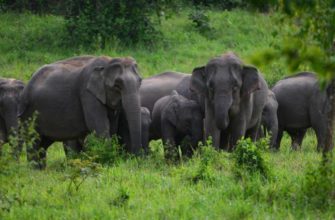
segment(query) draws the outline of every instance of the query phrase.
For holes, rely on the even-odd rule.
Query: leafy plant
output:
[[[199,8],[194,9],[189,15],[189,19],[192,21],[194,26],[198,32],[207,37],[210,37],[212,33],[213,35],[214,30],[212,26],[211,28],[210,21],[208,15],[206,15],[205,11]]]
[[[66,19],[66,24],[70,38],[69,40],[73,43],[85,46],[92,46],[96,45],[99,48],[103,48],[108,43],[115,41],[127,46],[142,43],[149,45],[155,45],[161,37],[161,33],[158,27],[160,22],[160,18],[164,15],[165,6],[170,4],[170,1],[158,0],[147,1],[143,0],[132,1],[124,0],[102,1],[104,0],[70,0],[68,6],[68,10],[65,17]]]
[[[216,150],[213,148],[211,136],[206,142],[204,145],[202,144],[199,145],[199,149],[197,150],[196,155],[200,157],[200,162],[197,169],[195,173],[191,178],[192,182],[197,183],[201,180],[209,182],[212,182],[214,179],[213,170],[211,164],[212,166],[213,161],[217,154]]]
[[[85,156],[87,155],[91,158],[96,162],[103,164],[109,164],[109,165],[118,163],[119,162],[126,157],[126,154],[124,150],[124,147],[120,144],[118,139],[116,135],[112,136],[112,138],[102,138],[97,136],[93,133],[89,135],[88,135],[85,142]]]
[[[127,188],[121,187],[118,191],[118,193],[116,197],[110,202],[111,205],[119,207],[123,206],[127,204],[130,198],[129,192],[125,189]]]
[[[331,207],[335,202],[335,162],[331,161],[326,161],[326,163],[321,163],[316,167],[308,167],[305,176],[302,187],[302,193],[303,199],[307,204],[319,209],[326,209]]]
[[[73,159],[68,161],[68,168],[66,173],[64,177],[64,180],[69,180],[68,191],[70,194],[74,190],[77,192],[85,181],[90,177],[98,177],[102,169],[101,165],[98,163],[94,162],[96,158],[83,154],[87,158],[83,159]]]
[[[268,148],[268,141],[266,141],[262,140],[262,139],[255,143],[249,138],[246,139],[242,138],[242,139],[238,141],[236,148],[233,153],[233,157],[235,166],[235,172],[237,172],[237,174],[240,174],[240,171],[246,171],[250,174],[259,173],[264,177],[268,177],[270,170],[266,161],[264,158],[263,154],[264,150]]]

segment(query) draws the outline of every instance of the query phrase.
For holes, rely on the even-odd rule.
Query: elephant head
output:
[[[261,122],[264,127],[264,136],[266,133],[266,131],[271,132],[271,141],[270,145],[272,148],[275,144],[278,132],[278,120],[277,115],[278,103],[276,99],[275,94],[270,90],[268,90],[268,94],[266,103],[262,112],[262,122]]]
[[[189,136],[191,139],[191,144],[193,147],[197,147],[199,141],[202,141],[203,135],[203,115],[202,110],[198,103],[194,100],[190,100],[179,94],[174,90],[171,95],[170,101],[163,112],[162,117],[167,119],[171,125],[173,125],[176,130],[176,134],[182,134],[182,136]]]
[[[7,134],[5,135],[10,135],[11,130],[16,130],[18,126],[18,111],[20,100],[20,95],[24,87],[24,86],[23,82],[13,79],[0,79],[0,123],[3,123],[3,127],[5,128]]]
[[[92,72],[90,75],[87,85],[87,89],[99,100],[109,108],[113,110],[123,108],[127,119],[130,133],[131,145],[131,152],[135,153],[139,153],[139,146],[141,146],[141,113],[139,93],[139,89],[141,82],[141,78],[138,71],[137,65],[135,60],[131,58],[117,58],[106,61],[104,57],[100,59],[103,61],[101,65],[94,64]]]
[[[240,59],[233,53],[229,52],[219,57],[211,59],[206,66],[199,67],[194,69],[192,74],[190,88],[205,97],[205,127],[206,137],[211,136],[215,139],[214,135],[210,134],[215,130],[224,130],[228,128],[231,118],[238,114],[242,107],[241,104],[244,99],[249,99],[251,93],[260,88],[260,81],[257,69],[254,67],[244,65]]]

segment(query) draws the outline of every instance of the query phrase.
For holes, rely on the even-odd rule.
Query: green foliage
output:
[[[237,175],[242,169],[242,171],[246,171],[250,174],[258,173],[262,175],[262,176],[266,178],[269,177],[270,171],[268,164],[265,159],[263,153],[268,147],[268,141],[266,140],[261,139],[257,142],[253,142],[250,138],[244,139],[244,138],[240,140],[239,141],[233,153],[233,158],[234,158]]]
[[[207,6],[218,7],[221,9],[225,9],[230,10],[234,8],[239,7],[243,5],[243,0],[192,0],[193,4],[197,6]]]
[[[35,143],[40,139],[39,135],[35,128],[36,126],[36,122],[38,115],[36,111],[31,117],[24,121],[23,122],[19,120],[18,125],[18,131],[12,131],[11,134],[8,139],[9,139],[9,144],[11,147],[11,149],[15,158],[18,159],[22,150],[23,149],[27,149],[27,151],[32,148]]]
[[[116,197],[110,202],[111,204],[112,205],[117,207],[121,207],[127,204],[130,198],[129,192],[126,189],[126,188],[121,187],[118,192]]]
[[[102,168],[100,164],[95,162],[95,158],[85,154],[86,159],[72,159],[68,161],[68,170],[67,168],[66,173],[64,176],[64,181],[69,180],[68,191],[70,193],[75,192],[73,191],[78,192],[83,183],[90,177],[98,177],[100,174]]]
[[[204,145],[200,143],[199,145],[199,149],[197,151],[195,155],[196,156],[200,157],[200,162],[196,171],[192,177],[191,179],[193,183],[198,183],[200,180],[208,182],[212,182],[214,178],[213,175],[213,169],[211,165],[212,165],[217,153],[213,147],[211,138],[209,138]]]
[[[303,201],[314,208],[325,210],[329,208],[333,208],[335,201],[335,161],[325,161],[324,163],[320,163],[317,167],[307,167],[304,182],[303,181],[301,196],[303,197]]]
[[[213,27],[211,27],[209,18],[205,13],[205,11],[199,8],[195,8],[189,15],[189,18],[192,22],[195,28],[198,32],[204,36],[209,37],[213,37],[214,31]]]
[[[166,2],[162,0],[154,0],[150,1],[140,0],[133,1],[123,0],[106,1],[98,0],[70,0],[66,17],[66,25],[70,36],[70,40],[72,43],[86,46],[95,46],[98,48],[104,48],[106,44],[117,40],[124,45],[132,45],[140,43],[143,43],[147,45],[154,45],[159,38],[160,40],[161,34],[158,28],[159,20],[162,15],[162,11]]]
[[[85,157],[88,156],[93,160],[98,163],[110,165],[119,163],[121,160],[125,159],[126,155],[124,148],[119,142],[118,137],[114,134],[111,139],[106,138],[102,138],[97,136],[93,133],[86,137],[84,149],[85,153],[84,154]]]

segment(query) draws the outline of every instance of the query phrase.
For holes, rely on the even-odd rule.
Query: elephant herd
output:
[[[326,126],[326,116],[329,106],[325,91],[320,90],[317,78],[313,73],[304,72],[279,80],[270,91],[263,77],[255,67],[244,64],[236,54],[229,52],[212,59],[204,66],[194,68],[192,74],[165,72],[145,79],[141,79],[136,62],[133,58],[113,58],[105,56],[81,56],[59,61],[43,66],[34,73],[26,85],[20,80],[0,78],[0,146],[7,141],[10,134],[18,129],[18,120],[26,121],[37,112],[36,129],[40,137],[27,152],[29,161],[35,161],[38,168],[44,168],[46,164],[46,150],[54,141],[63,141],[66,150],[82,151],[85,136],[92,131],[101,137],[108,138],[116,134],[129,152],[136,154],[148,152],[149,140],[162,139],[165,146],[169,145],[174,146],[182,145],[183,154],[190,155],[200,142],[211,136],[215,148],[232,151],[240,138],[247,137],[256,140],[267,133],[271,133],[270,147],[278,150],[284,130],[292,137],[292,146],[295,150],[300,146],[307,129],[311,127],[315,130],[318,142],[318,149],[323,148]]]

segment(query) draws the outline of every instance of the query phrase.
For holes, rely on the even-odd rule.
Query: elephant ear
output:
[[[195,91],[200,94],[205,94],[207,90],[206,89],[206,85],[205,70],[205,66],[201,66],[203,67],[198,67],[193,70],[191,78],[190,87],[191,90]]]
[[[241,90],[242,96],[250,95],[253,92],[259,89],[260,89],[260,83],[259,76],[257,68],[250,66],[243,66],[242,73],[242,80],[243,78],[242,88]]]
[[[99,100],[104,104],[106,104],[106,95],[104,85],[104,77],[103,73],[104,67],[102,66],[97,66],[96,68],[95,66],[89,77],[87,84],[87,89]]]

